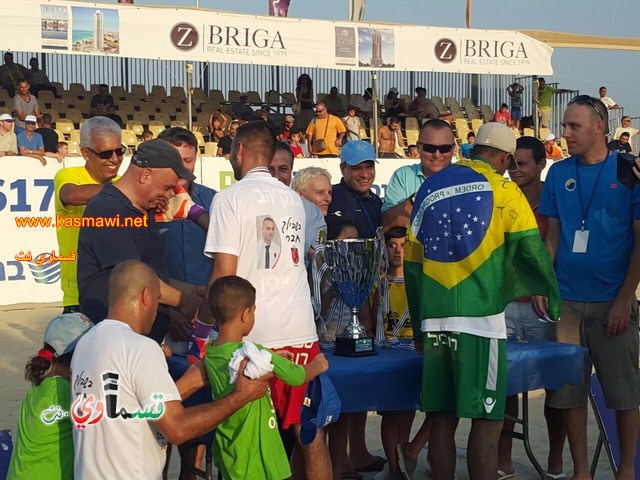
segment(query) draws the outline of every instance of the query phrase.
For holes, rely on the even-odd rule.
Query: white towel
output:
[[[233,354],[229,362],[230,385],[236,383],[239,369],[241,363],[245,358],[249,359],[244,371],[244,375],[251,379],[256,379],[261,377],[268,373],[273,371],[274,367],[271,363],[271,355],[268,351],[258,349],[254,343],[249,341],[243,340],[243,346],[237,349]]]

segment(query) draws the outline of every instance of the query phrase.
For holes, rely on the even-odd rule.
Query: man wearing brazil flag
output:
[[[516,168],[513,156],[516,146],[515,134],[503,124],[487,123],[478,130],[471,160],[462,160],[425,180],[416,196],[405,251],[405,270],[407,294],[417,350],[423,349],[424,360],[421,411],[430,412],[433,419],[429,455],[434,478],[454,479],[456,455],[454,436],[459,418],[472,418],[472,426],[468,442],[468,469],[471,479],[495,479],[497,467],[497,448],[503,418],[506,387],[506,332],[504,310],[509,301],[537,294],[548,297],[549,311],[536,312],[541,317],[558,319],[560,298],[551,259],[540,236],[532,210],[518,186],[502,176],[508,167]]]

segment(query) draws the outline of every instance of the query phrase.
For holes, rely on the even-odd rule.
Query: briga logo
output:
[[[170,36],[171,41],[174,47],[182,51],[188,51],[192,50],[197,46],[199,39],[199,35],[196,27],[188,23],[179,23],[174,26],[171,31]]]
[[[230,26],[209,25],[209,45],[219,45],[239,47],[250,47],[276,49],[286,49],[281,35],[279,31],[273,33],[264,29],[238,28]]]
[[[444,63],[451,63],[456,57],[457,53],[457,49],[456,45],[453,40],[449,39],[441,39],[436,42],[434,51],[436,56],[438,60]]]

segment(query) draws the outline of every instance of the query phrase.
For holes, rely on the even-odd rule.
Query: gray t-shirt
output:
[[[35,111],[40,108],[36,97],[32,95],[29,95],[29,102],[25,101],[23,97],[19,94],[14,97],[14,110],[21,110],[25,115],[35,115]],[[25,123],[16,116],[15,120],[15,124],[20,127],[25,128]]]

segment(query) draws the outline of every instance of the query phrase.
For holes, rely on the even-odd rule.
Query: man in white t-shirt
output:
[[[247,339],[273,349],[285,349],[293,353],[295,363],[307,364],[320,352],[304,264],[305,232],[306,215],[300,195],[270,175],[268,168],[275,152],[276,136],[272,128],[264,122],[251,122],[239,128],[231,148],[230,160],[237,183],[217,194],[212,204],[210,224],[204,253],[215,258],[210,284],[219,277],[236,274],[250,281],[257,290],[256,302],[255,325]],[[331,478],[331,465],[323,434],[318,434],[310,445],[305,446],[299,443],[301,406],[307,386],[291,387],[280,381],[273,381],[271,387],[272,398],[283,429],[288,429],[292,426],[297,439],[296,448],[300,448],[307,478],[324,480]],[[271,268],[258,268],[257,245],[262,239],[262,223],[266,217],[273,219],[276,227],[274,237],[280,246],[280,255],[276,264]],[[291,467],[295,477],[303,474],[303,466],[294,462]],[[294,453],[293,458],[301,458]]]
[[[626,115],[621,118],[621,126],[616,128],[613,136],[613,140],[618,140],[621,134],[625,132],[629,134],[629,137],[632,137],[640,132],[639,130],[631,126],[632,120],[630,116]]]
[[[607,89],[605,86],[601,86],[599,90],[600,101],[602,101],[605,106],[606,106],[608,110],[615,109],[619,109],[621,108],[612,98],[607,96]]]
[[[214,402],[184,409],[180,401],[205,384],[206,373],[195,365],[175,384],[170,376],[162,350],[156,342],[144,336],[149,333],[155,320],[160,294],[160,281],[152,269],[138,260],[129,260],[114,267],[109,280],[109,312],[107,318],[94,327],[95,334],[83,337],[76,347],[71,365],[72,403],[69,414],[72,418],[75,455],[74,466],[76,478],[134,478],[161,479],[166,459],[167,442],[180,444],[208,432],[247,403],[264,395],[267,390],[267,377],[253,381],[240,374],[235,392]]]

